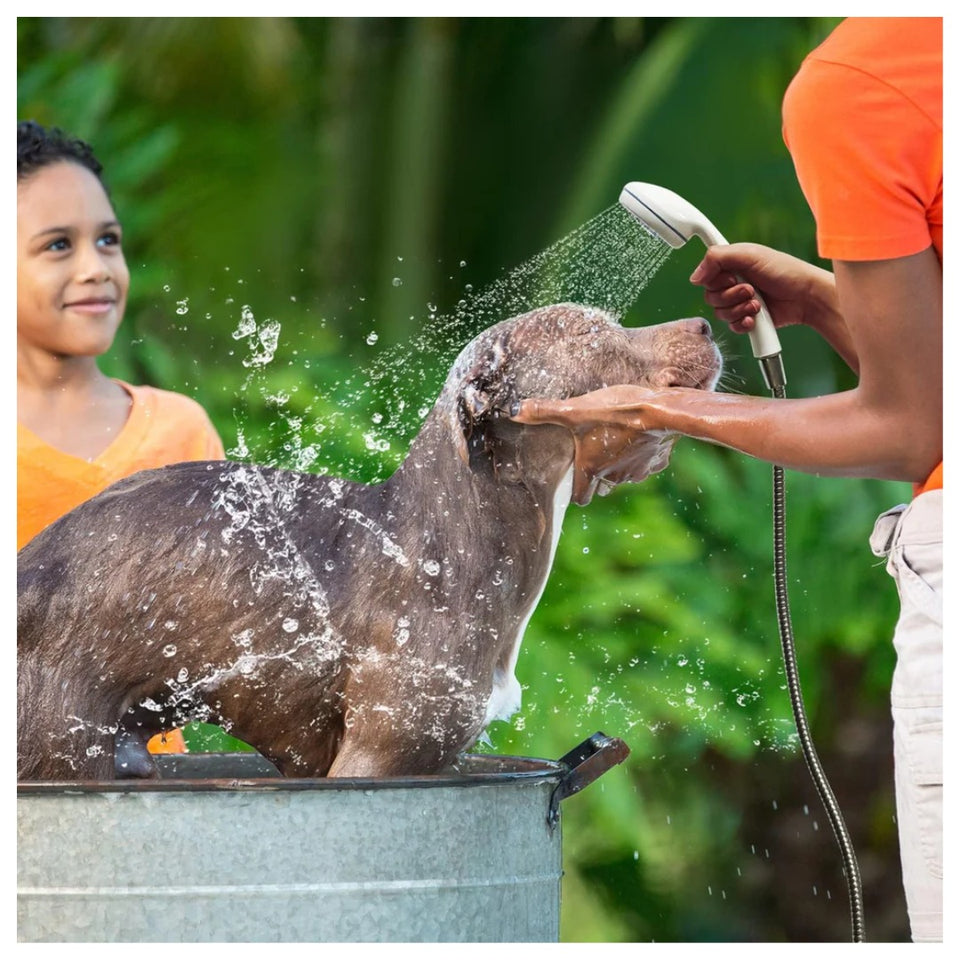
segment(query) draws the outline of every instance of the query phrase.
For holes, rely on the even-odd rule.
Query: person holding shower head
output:
[[[130,277],[122,249],[122,228],[101,179],[102,167],[88,144],[28,120],[17,126],[17,479],[18,550],[40,530],[114,482],[138,471],[186,460],[223,459],[225,449],[204,410],[191,398],[146,386],[134,386],[109,378],[100,370],[96,359],[110,348],[124,313]],[[183,751],[183,735],[178,731],[149,741],[152,752]]]
[[[650,429],[665,429],[724,445],[774,464],[815,474],[911,481],[914,498],[879,517],[870,544],[897,582],[902,611],[894,633],[897,663],[892,683],[895,776],[902,869],[912,936],[915,941],[940,941],[942,934],[942,22],[941,18],[852,18],[842,22],[805,60],[783,98],[783,132],[800,184],[815,219],[819,254],[833,262],[831,272],[758,244],[711,246],[691,277],[719,317],[739,334],[751,330],[762,295],[777,327],[803,323],[818,331],[858,375],[853,390],[809,399],[781,400],[705,393],[675,388],[654,391],[620,385],[557,404],[534,399],[521,404],[517,421],[563,423],[577,434],[581,466],[599,476],[616,469],[604,451],[620,449],[629,437]]]

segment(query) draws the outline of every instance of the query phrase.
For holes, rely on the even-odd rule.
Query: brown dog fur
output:
[[[532,396],[566,398],[612,384],[715,386],[721,362],[705,321],[687,320],[645,328],[625,329],[603,311],[567,304],[542,308],[487,329],[463,351],[402,465],[388,481],[374,485],[231,462],[186,463],[144,472],[123,480],[47,528],[20,552],[18,568],[18,769],[20,780],[76,780],[155,775],[144,744],[153,733],[196,719],[222,724],[292,776],[381,776],[434,772],[472,743],[491,719],[508,716],[520,703],[514,671],[521,635],[546,582],[570,489],[574,446],[570,432],[558,426],[520,426],[502,415],[520,399]],[[657,441],[634,480],[665,466],[670,446]]]

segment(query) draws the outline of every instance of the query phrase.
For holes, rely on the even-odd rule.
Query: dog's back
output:
[[[503,502],[480,501],[475,489],[453,477],[442,491],[436,467],[427,475],[417,466],[375,487],[269,468],[218,462],[177,464],[127,478],[56,522],[22,550],[19,558],[18,673],[20,778],[27,779],[112,778],[114,734],[126,737],[131,774],[146,775],[151,767],[141,746],[151,734],[197,718],[219,724],[258,747],[285,772],[319,776],[327,773],[349,726],[368,729],[387,755],[363,763],[406,765],[408,771],[435,769],[471,740],[482,724],[491,688],[477,677],[492,676],[500,648],[519,627],[524,596],[516,578],[530,576],[530,564],[520,550],[492,588],[489,552],[502,542]],[[538,517],[516,517],[512,533],[535,546],[543,523]],[[451,523],[430,509],[445,500],[459,511]],[[444,460],[461,476],[470,470],[448,453]],[[536,563],[542,582],[549,562],[546,555]],[[419,456],[431,464],[436,456],[421,444]],[[510,589],[521,599],[502,602]],[[513,488],[495,495],[516,498]]]
[[[309,672],[310,716],[317,716],[316,702],[335,699],[335,680],[341,669],[341,639],[334,628],[327,592],[340,576],[350,577],[351,549],[339,550],[339,571],[325,571],[322,587],[298,538],[348,539],[331,506],[347,511],[355,485],[271,469],[219,462],[181,464],[139,474],[120,482],[56,522],[20,551],[18,567],[18,723],[21,778],[75,778],[79,759],[87,777],[113,776],[112,736],[125,721],[147,735],[190,719],[233,720],[241,737],[247,713],[260,710],[282,722],[284,716],[268,693],[276,669],[294,661]],[[247,679],[243,710],[217,708]],[[284,703],[297,708],[294,689]]]

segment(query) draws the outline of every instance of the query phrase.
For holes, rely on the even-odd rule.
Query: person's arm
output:
[[[849,332],[851,347],[859,361],[860,381],[855,390],[811,399],[779,400],[711,393],[681,388],[653,390],[630,386],[616,386],[565,401],[524,400],[515,419],[523,423],[550,422],[565,424],[578,435],[585,460],[593,448],[599,473],[612,436],[654,429],[670,430],[729,447],[763,460],[808,473],[922,482],[942,457],[942,271],[933,247],[919,254],[887,261],[835,263],[837,304]]]

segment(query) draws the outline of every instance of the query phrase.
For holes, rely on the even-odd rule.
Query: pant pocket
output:
[[[895,580],[900,594],[902,608],[910,609],[942,628],[942,544],[915,544],[905,543],[892,548],[888,562],[888,570]]]
[[[925,865],[931,876],[943,879],[943,856],[942,851],[943,791],[942,721],[925,721],[912,726],[905,724],[902,742],[906,763],[906,788],[908,795],[905,813],[914,817],[916,836]]]

